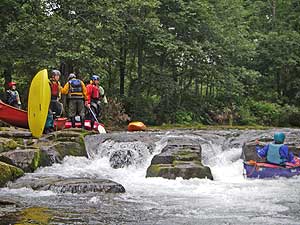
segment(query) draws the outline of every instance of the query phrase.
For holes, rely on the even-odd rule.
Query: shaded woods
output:
[[[0,4],[0,73],[1,83],[7,83],[12,79],[18,82],[18,87],[25,101],[31,77],[40,69],[60,69],[63,75],[63,84],[69,72],[74,72],[87,81],[92,74],[100,74],[102,84],[108,96],[120,107],[119,103],[123,104],[127,114],[134,120],[141,120],[149,124],[173,123],[234,124],[248,125],[252,124],[294,126],[300,126],[300,113],[298,108],[300,103],[300,32],[300,4],[298,0],[271,0],[267,1],[251,0],[230,0],[226,1],[202,0],[126,0],[118,1],[98,0],[94,1],[84,0],[48,0],[24,1],[2,0]]]

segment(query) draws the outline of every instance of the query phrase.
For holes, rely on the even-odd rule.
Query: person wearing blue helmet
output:
[[[281,165],[285,165],[285,163],[295,163],[294,157],[293,153],[288,150],[288,146],[284,144],[283,145],[285,138],[285,134],[281,132],[278,132],[274,134],[274,142],[271,143],[261,148],[258,146],[256,146],[256,150],[257,154],[260,158],[266,157],[267,162],[269,163]],[[256,145],[258,145],[260,141],[256,140]]]

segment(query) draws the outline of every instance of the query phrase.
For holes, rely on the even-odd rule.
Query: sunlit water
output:
[[[203,138],[202,152],[204,164],[210,166],[215,180],[197,179],[184,180],[180,178],[173,180],[169,180],[161,178],[145,178],[147,168],[150,164],[152,157],[159,152],[165,144],[164,138],[156,144],[153,154],[145,154],[144,159],[134,165],[120,169],[111,169],[108,158],[100,154],[94,154],[92,160],[80,157],[66,157],[63,163],[40,169],[33,174],[29,174],[26,176],[51,176],[107,178],[122,184],[126,190],[126,194],[101,194],[97,193],[81,194],[59,194],[48,191],[33,191],[29,189],[0,189],[0,197],[14,199],[28,207],[47,207],[52,216],[49,223],[54,224],[300,224],[300,176],[288,179],[283,178],[271,180],[251,180],[243,178],[243,169],[241,156],[241,146],[228,148],[224,147],[224,141],[220,144],[220,139],[207,141]]]

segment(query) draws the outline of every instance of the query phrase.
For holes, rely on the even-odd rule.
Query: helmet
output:
[[[14,85],[16,85],[16,82],[9,82],[8,85],[9,89],[10,88]]]
[[[52,76],[56,76],[56,75],[60,76],[61,74],[59,70],[52,70],[51,73]]]
[[[70,73],[68,77],[68,81],[69,80],[77,77],[76,76],[74,73]]]
[[[96,80],[100,80],[100,77],[98,75],[94,75],[91,77],[91,81],[92,79],[93,81]]]
[[[276,133],[274,135],[274,139],[275,143],[283,143],[285,139],[285,134],[281,132]]]

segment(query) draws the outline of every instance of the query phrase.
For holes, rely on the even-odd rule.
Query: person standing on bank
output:
[[[63,109],[63,105],[59,101],[61,98],[61,89],[62,89],[61,85],[59,81],[61,74],[59,70],[52,70],[51,73],[50,83],[51,93],[51,97],[50,108],[55,117],[57,117],[61,116]]]
[[[91,78],[91,83],[86,86],[87,90],[88,99],[88,103],[87,107],[92,111],[90,111],[91,129],[93,129],[95,120],[97,120],[97,117],[99,117],[101,113],[101,101],[102,101],[106,104],[107,104],[107,100],[105,95],[104,94],[104,89],[99,85],[100,77],[97,75],[93,75]]]
[[[69,118],[70,118],[72,125],[72,127],[75,127],[75,116],[78,115],[80,116],[81,124],[81,128],[84,129],[85,115],[85,108],[84,106],[88,104],[87,101],[87,92],[85,84],[80,80],[75,77],[77,76],[73,73],[71,73],[68,78],[68,82],[65,85],[61,90],[61,93],[67,95],[68,103]]]
[[[16,89],[16,82],[9,82],[8,85],[9,89],[6,92],[6,103],[10,105],[19,109],[21,109],[21,103],[19,94],[17,90]]]

